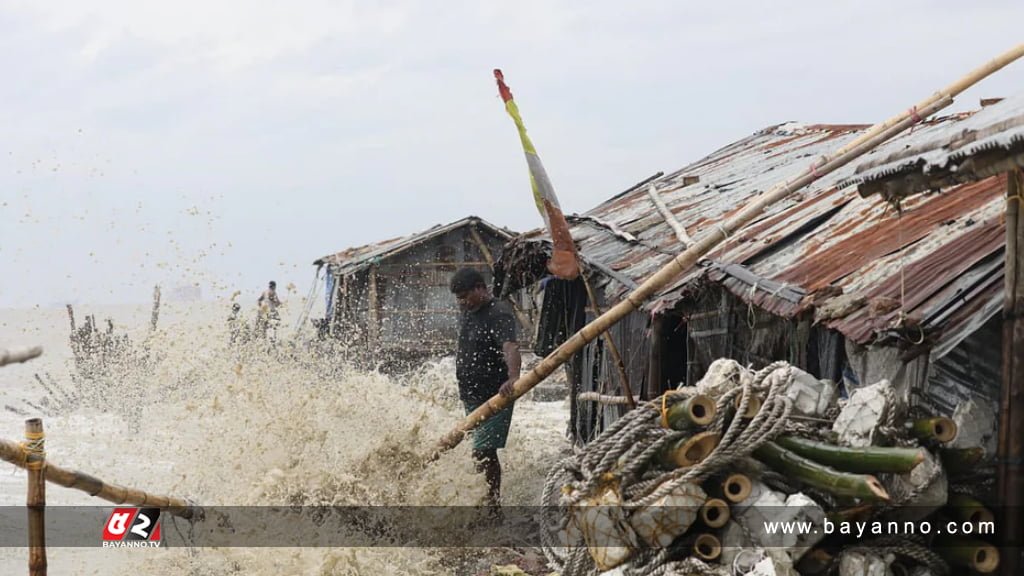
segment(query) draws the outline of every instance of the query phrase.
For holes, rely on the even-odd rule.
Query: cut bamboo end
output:
[[[958,428],[954,420],[947,417],[934,417],[917,420],[909,424],[912,434],[916,437],[924,439],[932,439],[941,443],[947,443],[956,438],[958,432]]]
[[[995,521],[994,515],[990,510],[983,508],[972,511],[968,517],[968,521],[973,524],[990,523]]]
[[[757,415],[762,406],[762,401],[757,395],[751,395],[748,402],[746,411],[738,416],[741,418],[746,419],[750,419]],[[738,410],[742,402],[742,395],[736,397],[734,404]]]
[[[890,498],[888,493],[880,481],[873,476],[866,476],[865,482],[866,486],[880,499],[887,502]]]
[[[703,432],[686,439],[676,446],[668,455],[668,460],[677,467],[687,467],[692,466],[704,460],[717,446],[720,440],[720,434],[712,432]]]
[[[933,420],[932,428],[935,439],[943,443],[951,442],[957,435],[958,429],[956,422],[949,418],[941,417]]]
[[[998,550],[993,546],[989,544],[977,545],[970,558],[970,568],[981,573],[992,573],[997,569],[1000,563],[1000,556]]]
[[[696,537],[692,548],[694,555],[703,560],[708,561],[713,561],[719,558],[721,554],[721,542],[717,537],[711,534],[703,533]]]
[[[712,398],[703,394],[698,394],[690,399],[688,412],[690,421],[701,426],[706,426],[712,422],[716,414],[716,405]]]
[[[727,524],[731,516],[730,508],[724,500],[713,498],[706,501],[700,511],[700,517],[704,524],[710,528],[720,528]]]
[[[722,491],[726,499],[734,503],[738,503],[747,499],[752,491],[752,482],[748,476],[736,473],[729,476],[722,482]]]

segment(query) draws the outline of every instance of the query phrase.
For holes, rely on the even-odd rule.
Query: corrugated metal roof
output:
[[[405,250],[437,237],[468,225],[476,224],[497,235],[510,239],[514,237],[515,233],[505,228],[498,227],[476,216],[470,216],[451,223],[435,226],[420,232],[347,249],[315,260],[313,264],[317,266],[328,264],[334,273],[344,275],[356,272],[380,260],[396,255]]]
[[[998,310],[991,306],[1001,293],[1002,209],[1003,178],[998,176],[957,187],[963,192],[922,195],[904,201],[901,215],[878,196],[863,198],[852,187],[840,188],[838,183],[853,176],[854,164],[848,164],[775,206],[711,252],[706,263],[672,282],[645,305],[648,310],[660,310],[695,292],[706,281],[718,283],[742,299],[786,318],[814,309],[820,321],[861,344],[885,335],[909,335],[948,342],[974,323],[971,313]],[[845,145],[868,128],[860,125],[803,125],[790,123],[767,128],[724,148],[691,165],[653,181],[654,188],[691,237],[699,239],[770,187],[806,171],[810,162]],[[599,264],[639,285],[682,250],[673,231],[657,211],[644,186],[619,194],[577,218],[571,218],[572,234],[585,261]],[[926,121],[871,154],[881,158],[903,148],[907,141],[947,131],[968,117],[962,114]],[[606,278],[602,282],[608,300],[619,301],[632,289],[624,282]],[[520,239],[547,250],[544,230],[539,228]]]
[[[883,189],[891,196],[923,191],[935,186],[967,182],[1006,169],[997,165],[993,170],[984,170],[991,160],[1005,158],[1010,155],[1018,156],[1018,165],[1024,164],[1024,92],[989,105],[960,121],[945,123],[941,129],[917,133],[902,139],[902,146],[895,149],[889,148],[885,154],[874,154],[869,160],[858,163],[853,176],[840,186],[860,184],[864,195]],[[984,157],[985,162],[974,162],[978,157]]]

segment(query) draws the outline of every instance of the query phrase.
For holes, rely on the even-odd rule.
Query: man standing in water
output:
[[[488,290],[482,275],[474,269],[464,268],[457,271],[451,279],[450,289],[462,311],[456,360],[456,368],[460,397],[468,414],[498,393],[509,398],[512,394],[512,384],[520,377],[521,363],[514,316],[505,303],[495,300]],[[505,447],[512,416],[514,404],[510,405],[474,430],[473,453],[478,471],[483,472],[489,487],[488,505],[500,506],[501,467],[497,455],[497,450]]]

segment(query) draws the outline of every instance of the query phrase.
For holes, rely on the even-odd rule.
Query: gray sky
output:
[[[143,2],[123,0],[0,1],[0,307],[149,300],[153,286],[199,282],[206,297],[242,290],[244,301],[254,301],[268,278],[296,286],[296,297],[309,291],[315,258],[351,246],[411,232],[473,214],[520,231],[543,225],[532,201],[522,149],[496,90],[491,70],[502,68],[566,212],[581,212],[656,171],[672,171],[760,128],[785,121],[871,123],[890,117],[1020,41],[1024,7],[1020,0],[691,2],[426,1],[352,2]],[[1012,95],[1023,84],[1024,62],[1017,62],[963,95],[949,111],[975,108],[980,97]]]

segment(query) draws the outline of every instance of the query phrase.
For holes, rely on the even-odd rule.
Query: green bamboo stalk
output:
[[[948,497],[946,506],[950,514],[957,520],[974,524],[986,522],[995,522],[994,514],[978,500],[968,495],[962,494],[952,494]]]
[[[772,441],[763,444],[753,452],[754,456],[777,471],[801,482],[836,495],[851,496],[871,501],[889,501],[889,495],[878,479],[871,475],[842,472],[818,463],[785,449]]]
[[[908,473],[925,460],[926,455],[924,450],[920,448],[880,447],[871,446],[854,448],[844,447],[793,436],[781,436],[775,439],[776,444],[801,456],[844,472],[873,474],[878,473]]]
[[[943,443],[949,442],[956,438],[958,429],[956,424],[952,419],[945,417],[932,417],[913,421],[907,425],[911,434],[918,439],[933,440]]]
[[[985,455],[985,448],[977,447],[969,448],[941,448],[938,452],[940,458],[944,469],[950,474],[955,475],[971,472],[983,459]]]

